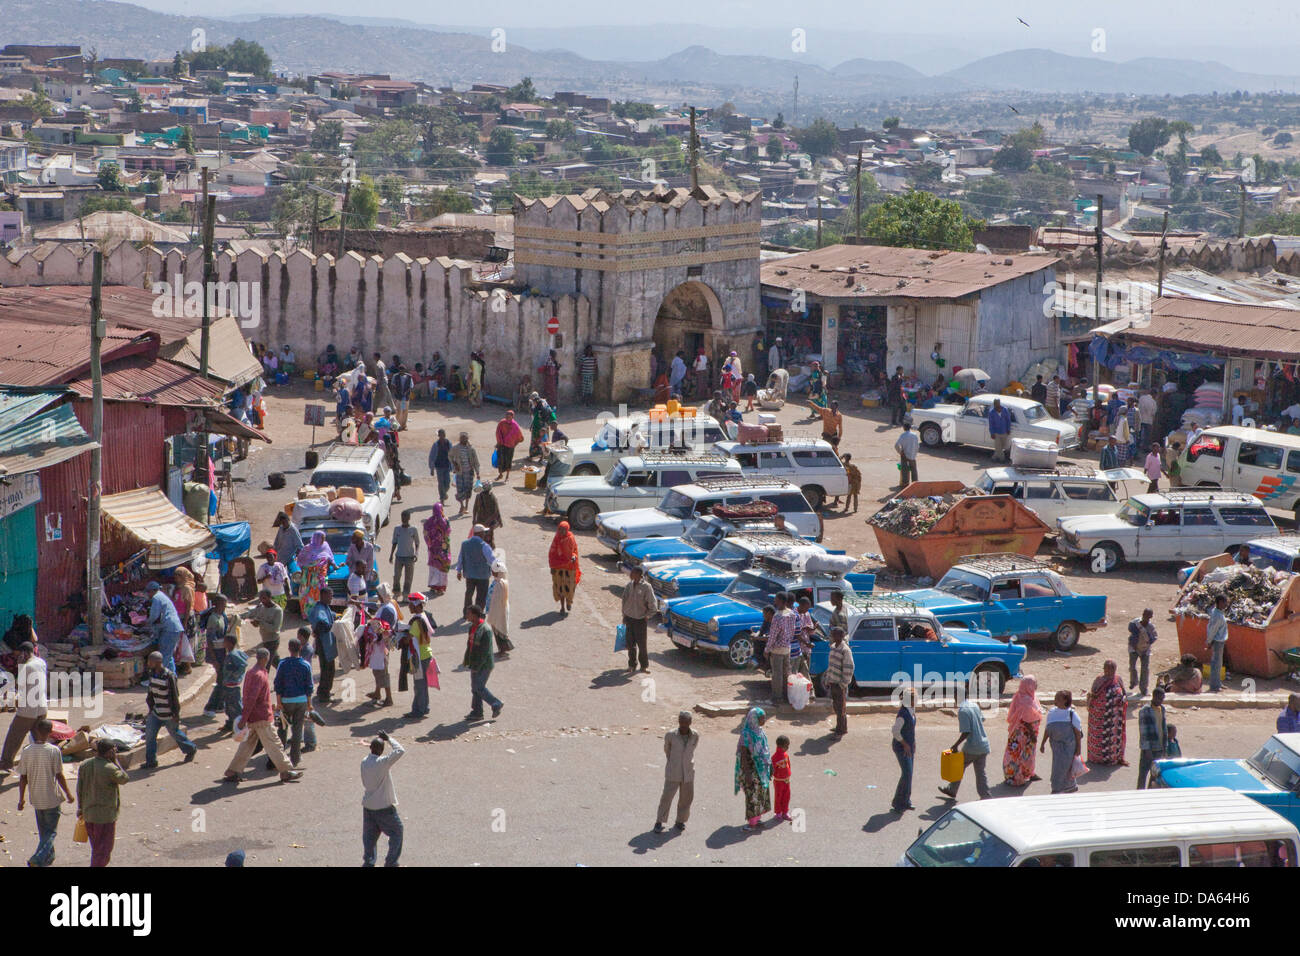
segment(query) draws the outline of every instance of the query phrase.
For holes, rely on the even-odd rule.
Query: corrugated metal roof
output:
[[[140,547],[147,547],[149,552],[147,561],[149,568],[157,570],[175,567],[215,548],[215,539],[209,528],[180,511],[156,488],[144,488],[100,498],[106,534],[111,529],[137,540]]]
[[[1215,302],[1186,298],[1162,298],[1154,304],[1149,322],[1130,325],[1130,320],[1124,319],[1097,329],[1102,335],[1125,334],[1137,341],[1192,351],[1210,351],[1220,354],[1247,355],[1295,361],[1300,352],[1300,310],[1261,305]]]
[[[113,212],[102,210],[90,214],[79,220],[74,219],[36,231],[34,238],[38,241],[86,241],[93,242],[103,239],[122,239],[133,242],[150,242],[156,244],[188,244],[193,242],[188,231],[174,226],[151,221],[132,213],[121,211]]]
[[[43,390],[32,390],[17,389],[13,390],[0,390],[0,434],[18,424],[57,401],[67,393],[59,389]]]
[[[31,286],[0,288],[0,320],[66,325],[88,328],[89,324],[91,286],[86,285],[65,286]],[[164,345],[185,337],[200,326],[201,320],[195,317],[155,315],[153,305],[157,297],[151,291],[127,286],[105,286],[101,293],[101,314],[108,325],[158,333]]]
[[[261,364],[254,358],[239,326],[239,321],[231,315],[212,320],[209,338],[209,374],[233,387],[250,383],[263,374]],[[164,357],[195,370],[200,367],[201,329],[191,332],[183,341],[164,346],[162,350]]]
[[[71,406],[65,405],[30,417],[0,432],[0,474],[16,474],[42,469],[81,454],[98,446],[80,425]]]
[[[219,383],[204,380],[194,371],[180,364],[149,356],[139,355],[116,361],[104,369],[102,379],[103,395],[106,400],[128,400],[167,405],[193,405],[214,403],[220,400],[223,390]],[[86,375],[67,384],[83,397],[91,397],[93,388],[90,376]]]
[[[1024,254],[1009,256],[879,246],[836,245],[762,264],[761,269],[762,285],[786,290],[801,289],[808,293],[830,298],[897,298],[958,299],[1053,266],[1059,260],[1054,256]]]
[[[87,312],[85,325],[76,327],[47,323],[35,318],[16,320],[0,315],[0,340],[6,345],[0,352],[0,384],[19,386],[39,386],[59,384],[88,365],[90,352],[90,330]],[[106,363],[117,357],[134,352],[156,350],[156,338],[135,330],[109,326],[102,347],[102,358]]]

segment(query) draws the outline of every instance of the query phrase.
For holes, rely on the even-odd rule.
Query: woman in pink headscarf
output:
[[[1008,739],[1003,760],[1004,778],[1009,786],[1023,786],[1032,781],[1040,779],[1035,773],[1036,748],[1043,711],[1037,700],[1036,693],[1038,684],[1033,676],[1025,676],[1020,679],[1018,688],[1008,708]]]
[[[301,573],[299,585],[299,601],[304,613],[318,602],[321,590],[326,586],[328,576],[334,565],[334,555],[323,531],[316,531],[308,544],[299,551],[296,557]]]
[[[446,589],[448,572],[450,568],[450,525],[444,514],[443,504],[435,502],[431,516],[424,521],[422,525],[425,539],[428,568],[428,588],[434,596],[442,595]]]

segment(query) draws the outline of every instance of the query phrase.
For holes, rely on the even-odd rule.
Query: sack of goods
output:
[[[808,556],[805,563],[805,570],[809,573],[822,573],[834,575],[843,575],[852,571],[856,565],[858,558],[848,555],[821,553],[816,553]]]
[[[768,441],[768,426],[746,423],[741,423],[738,427],[738,438],[741,443],[762,443]]]
[[[801,674],[791,674],[787,680],[787,696],[792,708],[799,712],[806,707],[810,699],[812,686],[810,681]]]
[[[326,517],[330,515],[331,504],[325,496],[310,498],[298,501],[294,509],[294,520],[300,522],[305,519]]]
[[[339,497],[329,504],[328,512],[330,518],[334,520],[351,522],[361,520],[363,516],[362,504],[353,498]]]
[[[1059,446],[1052,442],[1036,439],[1015,438],[1011,440],[1010,459],[1013,465],[1018,467],[1051,469],[1056,467],[1059,453]]]

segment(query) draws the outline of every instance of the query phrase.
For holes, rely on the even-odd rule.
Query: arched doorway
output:
[[[689,369],[701,347],[716,365],[714,336],[724,328],[721,304],[715,292],[705,283],[689,279],[670,290],[659,307],[654,323],[653,336],[655,348],[666,368],[671,363],[674,355],[680,350]]]

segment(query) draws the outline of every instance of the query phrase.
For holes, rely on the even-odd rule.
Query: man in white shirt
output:
[[[693,715],[688,711],[680,711],[678,730],[668,732],[664,738],[664,748],[666,760],[664,787],[658,809],[654,832],[662,833],[665,829],[674,797],[679,796],[675,828],[679,832],[685,830],[693,800],[695,767],[694,757],[700,736],[692,727]]]
[[[45,867],[52,864],[55,856],[54,843],[61,814],[60,807],[65,798],[70,803],[74,801],[63,770],[61,749],[48,741],[52,726],[49,720],[43,718],[36,723],[33,732],[35,740],[24,749],[19,760],[19,792],[17,809],[21,813],[29,796],[36,815],[39,843],[27,865],[34,867]]]
[[[12,770],[15,758],[21,746],[24,736],[34,729],[38,721],[46,717],[47,707],[47,674],[45,661],[36,655],[34,643],[23,641],[18,650],[19,665],[16,690],[17,698],[17,710],[6,735],[0,755],[0,780]]]
[[[1138,399],[1138,406],[1140,426],[1138,448],[1147,447],[1152,443],[1154,426],[1158,408],[1157,403],[1151,392],[1145,390]]]
[[[405,754],[402,746],[382,730],[370,743],[370,753],[361,762],[361,776],[364,789],[363,802],[363,867],[374,867],[376,858],[378,840],[381,833],[388,837],[385,867],[397,867],[403,844],[403,826],[397,810],[397,800],[391,776],[392,766]],[[392,748],[385,754],[386,745]]]
[[[776,370],[784,367],[783,360],[782,346],[783,342],[782,338],[777,337],[773,345],[769,351],[768,360],[768,374]]]
[[[1238,396],[1237,404],[1233,405],[1231,412],[1231,420],[1233,425],[1241,425],[1246,412],[1244,396]]]
[[[896,442],[894,448],[899,453],[900,463],[900,490],[912,482],[918,481],[916,458],[919,451],[919,437],[911,429],[910,423],[904,422],[903,430]]]

